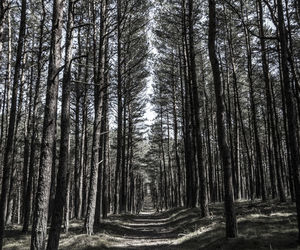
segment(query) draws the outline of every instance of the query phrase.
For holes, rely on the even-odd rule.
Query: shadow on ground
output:
[[[225,225],[223,217],[223,204],[215,204],[210,207],[211,215],[209,218],[204,218],[200,219],[200,213],[199,209],[173,209],[166,212],[156,213],[152,210],[147,209],[138,215],[133,215],[129,214],[120,216],[112,215],[106,220],[96,227],[94,236],[87,236],[82,233],[82,221],[73,221],[71,224],[70,232],[62,235],[60,243],[60,249],[84,249],[88,250],[105,249],[135,249],[139,250],[150,249],[187,249],[228,250],[293,249],[297,249],[297,245],[296,241],[297,237],[295,206],[290,203],[280,203],[273,201],[268,203],[256,202],[237,202],[237,209],[239,236],[237,239],[225,239],[224,235],[225,231]],[[20,234],[20,228],[16,227],[10,229],[6,232],[5,249],[28,249],[30,240],[28,235]]]

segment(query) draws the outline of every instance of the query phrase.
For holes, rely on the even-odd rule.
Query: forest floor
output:
[[[289,202],[285,203],[279,203],[275,200],[265,203],[244,201],[236,202],[238,223],[239,238],[227,240],[224,236],[225,232],[224,211],[222,203],[211,204],[210,208],[211,214],[209,218],[200,218],[200,213],[199,209],[185,209],[179,208],[160,213],[157,213],[149,207],[144,207],[143,211],[138,215],[110,215],[108,219],[103,221],[101,225],[96,229],[94,236],[87,236],[82,232],[83,222],[79,221],[72,221],[70,225],[70,230],[68,234],[61,234],[60,249],[84,249],[88,250],[103,249],[134,249],[138,250],[151,249],[185,249],[190,250],[195,249],[216,250],[214,249],[231,250],[255,250],[266,249],[270,250],[281,249],[299,249],[296,242],[297,236],[295,205]],[[22,234],[20,226],[13,226],[7,229],[4,249],[29,249],[30,239],[30,234]]]

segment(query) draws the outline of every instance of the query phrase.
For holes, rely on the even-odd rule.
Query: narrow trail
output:
[[[218,249],[229,250],[255,250],[259,249],[264,250],[277,249],[299,250],[296,240],[298,234],[295,210],[295,204],[290,202],[282,203],[273,201],[267,202],[240,202],[236,204],[239,230],[239,238],[227,240],[224,234],[225,227],[224,218],[224,208],[222,203],[211,204],[210,208],[211,216],[207,218],[201,218],[199,208],[187,209],[181,208],[177,208],[158,213],[154,210],[150,197],[146,197],[144,206],[140,214],[136,215],[131,214],[117,215],[111,215],[98,226],[95,229],[95,234],[88,236],[83,232],[83,220],[73,220],[70,224],[70,229],[68,233],[62,233],[60,243],[59,249],[64,250],[70,249],[75,250],[92,250],[111,249],[118,250],[122,249],[149,250],[161,250],[165,249],[172,250],[214,250]],[[13,225],[6,232],[6,236],[4,249],[9,250],[26,250],[30,248],[30,234],[26,234],[22,233],[20,225]]]
[[[286,239],[297,232],[291,230],[285,232],[287,225],[290,229],[291,223],[296,226],[296,221],[291,208],[287,209],[284,204],[277,204],[275,205],[263,203],[252,204],[247,202],[243,202],[239,203],[237,212],[239,224],[240,237],[232,241],[227,241],[224,234],[225,227],[223,203],[215,204],[210,209],[212,216],[205,218],[201,218],[199,208],[188,209],[178,208],[158,213],[154,209],[150,197],[146,197],[143,208],[140,214],[136,215],[129,214],[123,215],[110,216],[108,220],[101,225],[99,229],[100,235],[104,232],[107,237],[105,241],[105,247],[89,247],[85,249],[134,249],[139,250],[152,249],[156,250],[169,249],[175,250],[182,249],[192,250],[195,249],[223,249],[223,245],[227,245],[227,250],[252,249],[257,249],[257,245],[264,245],[263,249],[270,249],[270,244],[280,247],[277,249],[294,249],[294,244],[286,245],[286,242],[291,242]]]
[[[109,222],[104,222],[99,230],[104,231],[110,235],[111,239],[109,249],[168,249],[181,249],[176,245],[178,244],[177,240],[185,235],[194,231],[199,221],[200,215],[198,209],[191,210],[187,213],[187,209],[175,209],[161,213],[157,213],[153,206],[153,204],[150,197],[145,197],[144,205],[142,211],[136,215],[129,214],[120,216],[110,216]],[[200,223],[203,225],[210,225],[210,219],[203,219]]]
[[[162,214],[157,213],[153,206],[153,204],[150,197],[145,197],[144,205],[142,211],[137,215],[129,215],[127,219],[124,215],[121,220],[116,220],[120,228],[123,228],[123,234],[119,239],[121,240],[120,244],[115,244],[114,248],[115,247],[125,248],[130,249],[145,249],[149,248],[153,249],[154,245],[156,250],[160,247],[164,248],[171,245],[173,240],[177,238],[178,234],[173,232],[174,228],[169,225],[171,221],[168,213]]]

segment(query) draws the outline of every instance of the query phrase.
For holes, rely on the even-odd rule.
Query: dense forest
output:
[[[203,223],[216,218],[220,208],[220,223],[223,236],[230,239],[239,238],[243,229],[241,209],[255,209],[261,211],[265,205],[275,209],[290,209],[291,216],[289,228],[292,242],[300,241],[300,129],[300,0],[294,0],[88,0],[0,0],[0,249],[23,249],[49,250],[61,248],[60,240],[77,236],[92,237],[103,231],[108,232],[109,222],[116,227],[130,218],[137,223],[139,218],[163,221],[180,215],[184,212]],[[11,233],[26,237],[25,245],[9,248]],[[158,229],[149,224],[149,239],[153,238]],[[78,249],[107,249],[102,247],[85,248],[74,243],[71,247]],[[195,249],[191,246],[177,249]],[[131,249],[144,249],[141,245]],[[158,239],[151,242],[158,245]]]

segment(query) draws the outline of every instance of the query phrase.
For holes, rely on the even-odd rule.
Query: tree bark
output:
[[[21,68],[23,48],[25,38],[26,26],[26,8],[27,2],[26,0],[22,0],[21,15],[19,34],[15,67],[14,78],[13,83],[11,104],[10,111],[10,115],[8,129],[8,133],[7,137],[6,146],[4,154],[3,169],[3,174],[2,189],[0,201],[0,249],[2,249],[3,239],[5,224],[7,202],[8,198],[9,186],[9,180],[11,171],[13,156],[13,149],[15,129],[15,125],[17,104],[17,100],[19,83],[21,74]],[[1,16],[5,14],[3,8],[5,3],[1,1],[0,6],[0,30],[1,28],[4,16]]]
[[[53,160],[53,148],[54,140],[53,136],[55,133],[55,125],[57,105],[58,83],[58,75],[60,70],[61,54],[60,56],[61,48],[62,24],[63,4],[63,0],[55,0],[53,5],[52,29],[48,73],[46,103],[44,113],[44,119],[42,140],[40,160],[38,185],[37,192],[32,230],[31,249],[44,250],[46,245],[48,210],[49,197],[50,193],[51,171]]]
[[[75,216],[78,220],[79,219],[81,218],[82,208],[82,166],[81,161],[80,161],[82,156],[80,151],[80,104],[82,97],[82,86],[78,83],[75,87],[76,100],[75,109],[75,153],[74,176],[74,202]],[[78,32],[78,38],[77,36],[78,44],[78,52],[80,56],[82,54],[82,52],[81,29],[79,27]],[[80,82],[82,75],[82,62],[79,58],[78,75],[78,82]],[[81,131],[82,134],[85,131]]]
[[[99,71],[95,78],[94,96],[95,96],[94,102],[95,108],[95,114],[93,132],[92,155],[91,162],[90,187],[88,197],[88,204],[87,213],[84,226],[87,234],[92,236],[94,228],[95,212],[97,191],[98,173],[98,169],[100,164],[102,164],[102,160],[100,163],[99,151],[101,132],[101,125],[103,109],[103,92],[104,84],[105,62],[106,60],[104,50],[104,36],[106,29],[106,22],[107,0],[103,0],[101,3],[101,22],[100,35],[99,56],[99,60],[98,67]]]
[[[276,175],[278,188],[280,199],[283,203],[286,199],[282,182],[281,172],[281,168],[279,160],[278,142],[277,140],[274,121],[274,114],[272,106],[272,102],[270,85],[269,72],[269,67],[267,61],[266,48],[264,36],[263,17],[263,9],[262,5],[261,0],[258,0],[259,14],[260,36],[261,55],[262,59],[263,72],[265,84],[266,93],[267,107],[268,115],[270,124],[272,143],[273,141],[273,153],[275,158]],[[271,169],[272,173],[274,174],[275,170]],[[269,166],[273,168],[273,164]]]
[[[33,188],[34,166],[36,150],[37,138],[37,122],[36,124],[37,118],[38,100],[40,89],[41,78],[42,68],[42,63],[41,65],[43,47],[44,35],[45,11],[44,1],[42,1],[42,7],[43,11],[42,16],[40,23],[40,29],[39,46],[37,58],[37,76],[35,85],[33,105],[32,112],[32,117],[30,126],[32,132],[30,142],[30,155],[28,171],[28,176],[26,184],[27,184],[24,191],[25,195],[24,194],[23,213],[23,227],[22,232],[28,232],[29,222],[30,222],[31,204]]]
[[[117,63],[117,100],[118,104],[117,113],[117,154],[116,158],[115,179],[114,202],[114,213],[117,213],[119,197],[120,175],[121,160],[122,150],[122,123],[123,125],[122,116],[123,105],[122,98],[122,82],[121,63],[122,59],[121,58],[122,49],[121,44],[121,22],[122,24],[121,15],[121,3],[123,3],[119,0],[117,2],[117,58],[118,56]]]
[[[286,38],[286,29],[284,23],[284,18],[282,0],[277,0],[278,14],[278,20],[279,40],[281,47],[282,72],[283,76],[284,90],[285,97],[288,113],[287,111],[288,128],[289,142],[291,153],[291,163],[293,171],[294,184],[295,188],[296,196],[296,204],[298,227],[298,241],[300,241],[300,191],[299,170],[300,160],[298,144],[297,139],[297,117],[295,109],[296,105],[295,104],[294,97],[290,80],[288,64],[288,50]]]
[[[194,20],[193,0],[188,0],[189,8],[189,16],[188,20],[189,26],[189,40],[190,58],[192,89],[193,96],[194,112],[195,127],[196,141],[196,145],[197,145],[196,149],[198,169],[199,173],[200,189],[200,197],[201,217],[205,217],[209,215],[208,203],[207,190],[206,176],[205,169],[203,162],[202,147],[202,140],[200,122],[200,109],[199,96],[197,82],[196,66],[195,62],[194,41],[194,30],[193,26]]]
[[[65,61],[63,78],[62,85],[62,93],[61,116],[61,140],[60,145],[59,166],[57,176],[57,183],[54,202],[53,211],[51,221],[51,226],[49,234],[47,249],[50,250],[58,249],[59,243],[60,231],[63,219],[63,210],[66,202],[67,192],[68,183],[67,176],[69,165],[69,161],[70,119],[70,101],[71,79],[71,66],[72,54],[73,34],[74,12],[74,4],[73,0],[69,0],[68,5],[68,18],[66,35],[65,52]]]
[[[216,52],[216,4],[215,0],[209,0],[209,34],[208,41],[209,55],[211,63],[213,73],[214,81],[215,94],[217,109],[217,120],[218,142],[220,152],[223,166],[224,174],[225,203],[226,229],[226,236],[229,238],[233,238],[237,237],[237,225],[234,205],[233,200],[232,172],[231,165],[231,160],[225,131],[224,106],[224,100],[222,92],[222,86],[221,82],[219,64]]]

